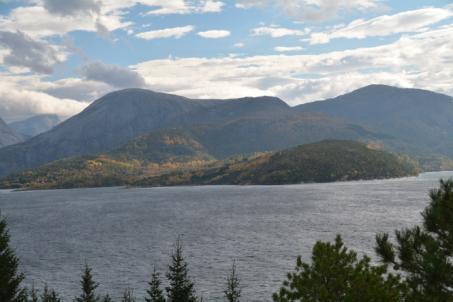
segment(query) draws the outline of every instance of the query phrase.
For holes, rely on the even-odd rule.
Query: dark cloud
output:
[[[102,82],[81,80],[82,79],[64,79],[57,81],[53,81],[51,86],[43,91],[52,96],[62,99],[71,99],[79,101],[91,101],[96,99],[105,94],[114,90],[111,86],[107,84]]]
[[[35,40],[34,39],[19,31],[15,32],[0,31],[0,45],[10,50],[10,53],[5,55],[3,59],[5,65],[24,67],[36,72],[41,73],[49,74],[53,72],[53,65],[59,62],[58,51],[48,43]]]
[[[94,62],[86,65],[82,68],[82,72],[84,76],[87,80],[92,80],[106,83],[114,87],[120,88],[141,87],[145,86],[145,81],[141,75],[136,72],[126,68],[114,65],[110,65],[99,62]]]
[[[74,15],[88,13],[93,13],[98,14],[100,11],[100,5],[98,1],[92,0],[44,0],[44,7],[51,13],[61,15]]]

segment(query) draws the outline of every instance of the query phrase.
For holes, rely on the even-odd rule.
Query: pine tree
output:
[[[136,302],[136,300],[133,293],[133,290],[129,288],[128,288],[124,291],[123,295],[122,302]]]
[[[148,284],[149,284],[149,289],[145,292],[147,292],[147,297],[145,297],[145,301],[148,302],[165,302],[165,298],[164,297],[163,292],[161,289],[161,285],[160,276],[158,272],[157,273],[155,267],[152,275],[151,280]]]
[[[453,301],[453,184],[453,180],[440,181],[440,188],[430,191],[431,202],[422,214],[424,225],[396,231],[396,244],[390,242],[388,234],[377,234],[376,239],[377,245],[375,250],[385,264],[392,264],[394,269],[403,272],[410,289],[410,301],[428,301],[432,302]]]
[[[35,287],[33,283],[32,288],[30,292],[30,302],[39,302],[38,292]]]
[[[19,259],[15,256],[14,252],[9,245],[10,243],[10,237],[7,228],[6,219],[0,215],[0,301],[5,302],[18,302],[24,300],[26,294],[25,290],[21,288],[21,283],[24,279],[24,275],[18,272]]]
[[[113,302],[113,301],[109,295],[108,294],[106,295],[102,298],[102,302]]]
[[[295,272],[289,273],[280,291],[273,295],[273,301],[278,302],[287,302],[291,301],[306,302],[348,302],[352,301],[383,302],[398,302],[405,301],[406,287],[399,277],[387,273],[387,266],[372,266],[369,258],[365,256],[358,260],[357,253],[345,247],[340,236],[337,237],[334,243],[324,242],[317,242],[313,248],[311,264],[305,263],[298,256]]]
[[[236,265],[235,261],[233,261],[232,268],[229,276],[227,279],[227,288],[224,292],[226,298],[228,302],[239,302],[239,299],[241,295],[241,292],[239,279],[237,275],[236,269]]]
[[[172,302],[195,302],[198,300],[195,296],[194,285],[188,276],[188,271],[187,264],[183,257],[183,247],[180,238],[178,238],[176,244],[174,252],[171,258],[171,263],[169,266],[169,270],[167,274],[167,278],[169,281],[169,286],[166,288],[168,300]]]
[[[91,272],[91,268],[86,264],[82,278],[81,283],[82,294],[74,299],[74,302],[99,302],[100,300],[99,296],[97,296],[95,291],[98,286],[98,285],[93,279],[92,273]]]
[[[61,300],[58,295],[54,290],[49,290],[47,286],[48,285],[45,285],[43,293],[41,297],[41,302],[61,302]]]

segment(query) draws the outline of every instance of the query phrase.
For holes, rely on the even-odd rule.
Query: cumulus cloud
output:
[[[270,5],[279,8],[295,19],[303,21],[322,21],[336,16],[336,15],[345,11],[360,10],[382,9],[384,6],[380,0],[236,0],[236,7],[241,8],[261,7]]]
[[[150,40],[164,38],[180,38],[194,30],[194,26],[190,25],[187,26],[179,27],[168,28],[143,32],[136,34],[137,37],[147,40]]]
[[[324,32],[312,33],[310,36],[310,44],[318,44],[327,43],[331,40],[340,38],[353,39],[362,39],[375,36],[386,36],[399,33],[405,33],[414,32],[425,29],[426,27],[453,16],[453,12],[447,9],[437,8],[426,8],[422,9],[407,11],[392,15],[385,15],[367,20],[359,19],[355,20],[343,27],[341,27],[329,32]]]
[[[226,37],[230,36],[230,31],[226,30],[208,30],[210,31],[206,31],[198,32],[198,35],[204,38],[213,39],[223,38]]]
[[[37,114],[56,114],[62,116],[71,116],[83,110],[89,104],[69,99],[59,99],[45,93],[18,89],[9,91],[0,90],[0,98],[3,102],[0,102],[0,116],[9,122],[24,119]]]
[[[237,48],[241,48],[245,47],[245,43],[241,42],[240,42],[233,44],[233,47]]]
[[[9,94],[0,93],[0,96],[3,100],[8,101],[9,105],[7,108],[0,106],[0,115],[7,117],[12,116],[16,120],[20,120],[39,114],[54,114],[65,117],[68,117],[78,113],[87,107],[89,103],[83,103],[67,99],[58,99],[46,94],[32,91],[16,91]],[[11,121],[8,118],[6,120]]]
[[[270,27],[262,26],[264,27],[260,27],[252,29],[252,34],[256,36],[270,36],[273,38],[278,38],[288,36],[302,36],[306,35],[309,31],[309,29],[300,30],[296,29],[292,29],[280,27]]]
[[[152,60],[138,64],[134,67],[146,80],[149,86],[155,89],[192,97],[237,97],[247,95],[277,95],[292,104],[296,104],[331,97],[369,84],[376,83],[429,89],[453,95],[453,51],[453,39],[453,25],[445,25],[440,28],[402,37],[394,42],[378,46],[315,54],[291,55],[269,55],[242,57],[204,58],[187,58]]]
[[[278,46],[274,48],[275,51],[280,52],[291,52],[304,50],[304,48],[299,46],[289,47],[282,46]]]
[[[37,5],[33,6],[19,7],[12,10],[9,15],[0,19],[0,29],[7,31],[21,31],[34,38],[42,38],[56,36],[62,36],[70,32],[77,31],[86,31],[97,32],[100,28],[95,25],[101,24],[109,31],[111,31],[130,26],[133,23],[123,21],[121,11],[111,11],[97,15],[93,14],[68,15],[54,14],[50,12],[42,6]]]
[[[91,80],[105,83],[110,85],[114,87],[122,88],[139,87],[145,87],[145,81],[141,75],[134,71],[127,68],[122,67],[114,65],[105,64],[100,62],[93,62],[85,65],[82,69],[82,74],[87,80]]]
[[[57,48],[45,42],[39,41],[30,37],[22,32],[14,32],[0,31],[0,45],[9,51],[3,55],[3,64],[18,67],[24,67],[35,72],[49,74],[53,72],[53,65],[62,61],[65,59],[65,53],[61,51],[57,50]]]

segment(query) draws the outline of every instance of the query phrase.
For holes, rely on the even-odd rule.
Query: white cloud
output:
[[[52,14],[42,6],[35,6],[19,7],[12,10],[8,16],[0,17],[0,28],[6,31],[21,31],[35,38],[40,38],[54,36],[61,36],[67,33],[78,30],[97,32],[99,27],[95,25],[101,24],[110,31],[122,28],[125,28],[132,24],[129,22],[123,22],[120,12],[116,11],[98,15],[93,14],[71,15]]]
[[[300,51],[304,49],[304,48],[299,46],[289,47],[282,46],[278,46],[274,48],[275,51],[280,52],[287,52]]]
[[[240,42],[233,44],[233,47],[237,48],[241,48],[245,47],[245,43],[241,42]]]
[[[62,116],[68,116],[76,114],[86,107],[88,103],[65,98],[57,98],[41,91],[37,91],[37,87],[40,82],[40,78],[31,76],[11,76],[0,72],[0,101],[0,116],[5,120],[9,122],[26,118],[38,114],[56,114]]]
[[[386,6],[383,5],[381,0],[236,0],[236,7],[241,8],[245,8],[271,6],[278,8],[285,12],[290,16],[297,20],[306,21],[320,21],[328,19],[346,11],[358,10],[358,11],[382,9]]]
[[[204,38],[213,39],[223,38],[226,37],[230,36],[230,31],[226,30],[210,30],[206,31],[198,32],[198,35]]]
[[[194,30],[194,26],[189,25],[187,26],[170,28],[155,30],[144,32],[142,32],[135,35],[138,37],[146,40],[150,40],[162,38],[180,38]]]
[[[32,91],[20,90],[14,91],[0,91],[0,97],[3,101],[0,105],[0,114],[6,121],[10,122],[15,120],[19,120],[27,118],[37,114],[56,114],[62,116],[70,116],[83,110],[89,104],[67,99],[59,99],[44,93]]]
[[[286,36],[302,36],[306,35],[309,31],[309,29],[299,30],[280,27],[268,27],[262,26],[264,27],[260,27],[252,29],[252,34],[256,36],[266,36],[264,35],[270,36],[274,38],[278,38]]]
[[[397,41],[386,45],[317,54],[289,55],[269,55],[245,57],[203,58],[189,58],[153,60],[138,64],[134,67],[146,80],[149,86],[154,89],[184,95],[190,97],[238,97],[246,95],[272,95],[279,96],[290,103],[295,104],[331,97],[369,84],[376,83],[429,89],[453,95],[453,51],[453,39],[453,24],[437,29],[402,37]]]
[[[437,8],[425,8],[416,10],[407,11],[392,15],[384,15],[368,20],[359,19],[355,20],[343,27],[341,27],[329,32],[324,32],[312,33],[310,36],[310,44],[320,44],[327,43],[331,40],[340,38],[353,39],[362,39],[375,36],[386,36],[399,33],[409,33],[424,30],[431,25],[453,16],[453,12],[447,9]]]
[[[224,5],[225,4],[221,1],[217,1],[207,0],[209,1],[205,1],[204,5],[201,10],[201,12],[205,13],[212,12],[221,12]]]
[[[5,31],[21,31],[31,36],[40,38],[54,36],[62,36],[70,32],[77,31],[85,31],[98,32],[105,37],[108,32],[120,29],[128,30],[133,23],[125,20],[127,17],[127,10],[139,4],[153,8],[148,14],[175,14],[210,13],[222,11],[224,5],[223,1],[213,0],[123,0],[104,0],[100,1],[96,0],[35,0],[26,2],[30,6],[20,6],[12,10],[8,15],[0,16],[0,28]]]
[[[224,5],[223,1],[207,0],[190,1],[180,0],[150,0],[146,1],[141,1],[150,6],[156,6],[157,8],[146,13],[152,15],[182,14],[203,13],[208,13],[221,12]]]

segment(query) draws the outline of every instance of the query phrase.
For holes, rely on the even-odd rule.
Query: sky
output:
[[[176,94],[192,98],[228,98],[267,95],[277,96],[292,105],[333,97],[370,84],[384,84],[402,87],[427,89],[453,96],[453,0],[216,0],[0,0],[0,117],[9,122],[20,120],[38,114],[75,115],[105,93],[125,88],[137,87]]]

